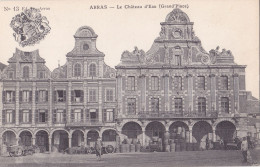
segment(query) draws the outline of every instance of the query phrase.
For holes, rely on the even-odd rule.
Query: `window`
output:
[[[74,77],[80,77],[81,75],[81,65],[77,63],[77,64],[74,65]]]
[[[228,77],[226,76],[221,76],[221,80],[220,87],[221,90],[228,90]]]
[[[201,116],[205,116],[206,112],[206,99],[202,97],[198,98],[198,114]]]
[[[151,90],[159,90],[159,77],[155,76],[152,76],[151,79]]]
[[[107,89],[106,92],[106,101],[108,102],[112,102],[113,100],[113,90],[111,89]]]
[[[36,91],[36,101],[39,102],[47,102],[48,100],[48,91],[42,90],[38,90],[40,91]]]
[[[84,44],[83,46],[83,50],[88,50],[89,49],[89,45],[88,44]]]
[[[84,94],[83,90],[73,90],[71,93],[71,101],[73,102],[80,103],[78,102],[83,102]]]
[[[38,78],[42,79],[45,78],[45,72],[43,71],[39,71],[38,74]]]
[[[205,77],[203,76],[198,76],[198,89],[203,90],[205,90]]]
[[[229,101],[228,97],[221,97],[221,112],[228,113],[229,113]]]
[[[23,78],[28,79],[29,77],[29,67],[28,66],[24,66],[23,69]]]
[[[175,108],[175,112],[179,114],[182,113],[182,107],[183,103],[182,105],[182,99],[180,98],[175,98],[174,100]]]
[[[57,99],[54,99],[55,101],[60,102],[65,102],[66,100],[66,91],[64,90],[57,90],[55,94],[56,95],[55,98]]]
[[[13,72],[9,72],[8,75],[8,76],[9,79],[13,79],[13,75],[14,73]]]
[[[63,115],[64,111],[62,110],[57,110],[56,117],[56,122],[59,123],[63,123],[64,121],[64,113]]]
[[[46,116],[47,118],[47,114],[45,110],[39,110],[39,122],[41,123],[45,123],[47,121]]]
[[[97,94],[96,89],[90,89],[89,92],[89,102],[97,102],[97,99],[96,94],[96,92]]]
[[[90,73],[90,77],[96,77],[96,65],[95,64],[91,64],[90,67],[89,71],[90,71],[89,75]]]
[[[82,112],[81,109],[75,109],[74,112],[74,118],[73,122],[81,122],[82,117],[81,119]]]
[[[113,122],[114,120],[114,113],[113,109],[106,109],[105,121],[108,122]]]
[[[13,123],[14,122],[13,115],[13,110],[6,110],[6,123]]]
[[[159,98],[151,98],[151,111],[154,112],[159,112]]]
[[[135,90],[135,77],[133,76],[128,76],[127,83],[127,90]]]
[[[93,122],[99,121],[98,120],[98,112],[97,111],[99,110],[95,109],[91,109],[89,110],[90,114],[90,121]]]
[[[129,114],[135,114],[136,112],[136,99],[134,98],[128,98],[127,101],[127,110]]]
[[[29,115],[29,113],[30,115],[29,110],[23,110],[22,115],[22,122],[25,123],[29,123],[30,122]]]
[[[4,91],[3,94],[3,101],[9,103],[16,101],[15,100],[15,91]]]
[[[181,90],[182,88],[182,77],[180,76],[175,76],[174,79],[174,89],[177,90]]]
[[[31,102],[32,100],[31,101],[32,95],[32,91],[26,90],[22,91],[20,93],[20,100],[23,102]]]
[[[175,61],[177,66],[180,66],[181,64],[181,56],[179,55],[175,55]]]

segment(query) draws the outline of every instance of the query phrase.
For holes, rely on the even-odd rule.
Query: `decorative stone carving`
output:
[[[103,68],[104,79],[105,78],[115,78],[116,76],[116,70],[112,68],[104,63]]]
[[[185,13],[181,10],[178,8],[174,8],[176,9],[172,9],[174,10],[168,14],[165,21],[168,22],[186,23],[190,22],[190,21],[186,13]]]

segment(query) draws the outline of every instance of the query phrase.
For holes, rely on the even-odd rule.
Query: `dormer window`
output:
[[[77,63],[77,64],[74,65],[74,76],[76,77],[80,77],[81,75],[81,65]]]
[[[29,67],[28,66],[24,66],[23,69],[23,78],[28,79],[29,77]]]
[[[88,50],[89,49],[89,45],[88,44],[84,44],[83,46],[83,50]]]
[[[91,64],[89,68],[90,73],[89,71],[90,78],[91,77],[96,77],[96,65],[95,64]]]

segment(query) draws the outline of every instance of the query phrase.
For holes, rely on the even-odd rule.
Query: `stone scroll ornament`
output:
[[[15,39],[19,44],[19,45],[23,47],[36,44],[40,42],[49,33],[51,29],[49,25],[49,22],[45,16],[42,16],[39,9],[31,8],[27,9],[25,9],[22,13],[18,14],[14,17],[13,17],[11,22],[10,25],[14,32],[13,35]]]

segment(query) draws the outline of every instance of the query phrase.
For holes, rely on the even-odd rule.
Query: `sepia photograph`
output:
[[[144,167],[205,166],[260,166],[260,145],[259,56],[259,0],[228,0],[224,1],[204,0],[165,0],[157,1],[141,0],[109,1],[99,0],[95,1],[73,0],[33,0],[29,1],[17,0],[2,0],[0,4],[0,35],[0,167]]]

